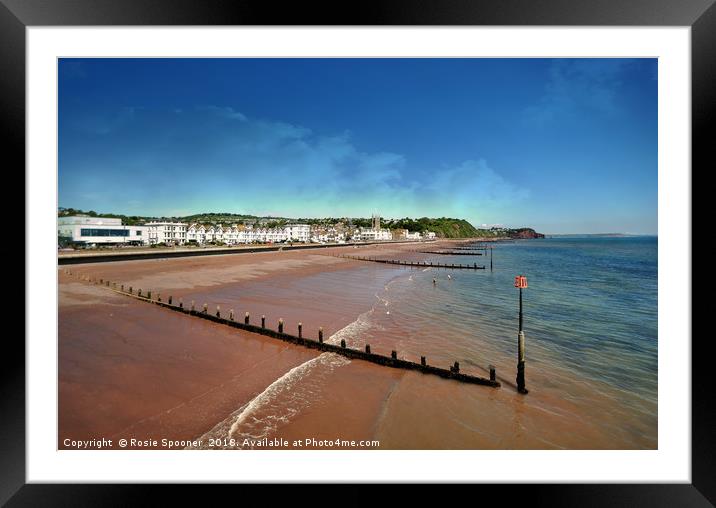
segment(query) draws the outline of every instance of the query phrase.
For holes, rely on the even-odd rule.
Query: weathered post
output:
[[[341,348],[345,348],[346,347],[346,343],[344,339],[341,339],[341,344],[340,342]]]
[[[321,327],[319,327],[318,334],[318,339],[319,343],[323,343],[323,328]]]
[[[171,305],[172,303],[173,297],[170,295],[168,299],[168,304]]]
[[[494,366],[493,365],[489,365],[489,372],[491,382],[496,380],[496,371]]]
[[[139,290],[138,288],[138,293],[137,293],[139,297],[142,297],[142,292],[141,287]]]
[[[208,305],[209,304],[205,303],[203,305],[203,313],[208,313]]]
[[[234,321],[234,310],[232,309],[230,309],[229,315],[229,319],[230,321]]]
[[[161,299],[161,294],[159,293],[157,293],[157,301],[159,302],[163,301]]]
[[[180,297],[179,302],[179,308],[183,309],[183,298]]]
[[[147,299],[151,300],[151,290],[147,292]]]
[[[279,333],[283,333],[283,325],[284,323],[282,318],[280,318],[278,322],[278,331]]]
[[[422,366],[426,366],[426,358],[425,356],[421,356],[421,364]]]
[[[452,369],[455,374],[459,373],[459,362],[455,361]]]
[[[220,307],[221,306],[217,305],[216,316],[218,318],[220,318]]]
[[[264,328],[265,328],[265,315],[262,315],[261,320],[261,327]]]
[[[191,312],[194,312],[195,310],[195,301],[193,300],[191,300]]]
[[[520,275],[515,277],[515,287],[519,288],[519,320],[518,343],[518,368],[516,381],[519,393],[526,394],[529,392],[525,387],[525,338],[523,328],[523,308],[522,289],[527,287],[527,280],[525,276]]]
[[[302,324],[300,321],[298,324],[298,337],[301,338],[302,338]]]
[[[365,348],[365,352],[368,354],[371,354],[371,349],[369,344],[366,344]]]
[[[123,293],[124,291],[124,285],[121,285],[120,291],[121,290]]]
[[[250,322],[250,314],[247,310],[245,313],[244,322],[244,324],[248,325]]]
[[[397,352],[394,350],[392,350],[391,353],[391,358],[393,359],[397,359]]]
[[[133,289],[132,286],[129,286],[129,294],[132,294],[133,293]]]

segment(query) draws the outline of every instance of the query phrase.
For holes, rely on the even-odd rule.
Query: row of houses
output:
[[[161,244],[172,245],[219,243],[229,245],[260,243],[280,243],[285,242],[312,243],[344,243],[350,239],[364,241],[415,240],[435,238],[435,234],[428,232],[424,237],[419,233],[410,233],[406,230],[393,230],[378,228],[360,228],[354,231],[333,227],[312,227],[307,224],[289,224],[275,228],[257,227],[241,225],[208,225],[166,221],[154,221],[141,225],[123,225],[121,219],[115,218],[82,216],[58,217],[58,237],[61,243],[87,245],[157,245]]]
[[[186,241],[190,243],[224,243],[229,245],[253,243],[309,242],[311,238],[310,233],[310,226],[306,224],[289,224],[283,227],[271,228],[255,228],[241,225],[225,226],[220,225],[214,226],[207,226],[199,224],[192,224],[187,227]]]

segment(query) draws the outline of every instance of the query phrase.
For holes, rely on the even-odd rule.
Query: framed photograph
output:
[[[26,336],[8,348],[2,386],[8,395],[2,433],[3,503],[36,505],[51,492],[97,504],[119,500],[125,489],[67,483],[530,483],[530,489],[550,491],[550,504],[571,505],[587,496],[595,504],[710,506],[716,495],[706,341],[691,340],[692,167],[705,164],[710,145],[704,128],[714,110],[716,8],[712,1],[603,3],[464,2],[415,6],[393,2],[346,17],[306,6],[277,11],[248,1],[230,7],[211,2],[52,2],[1,0],[4,136],[26,173]]]

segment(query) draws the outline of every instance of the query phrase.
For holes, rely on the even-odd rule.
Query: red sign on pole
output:
[[[527,288],[528,286],[526,276],[525,276],[520,275],[515,277],[514,286],[517,288]]]

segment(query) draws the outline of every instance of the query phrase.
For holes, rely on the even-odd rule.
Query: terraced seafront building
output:
[[[179,222],[169,222],[153,221],[146,224],[148,234],[147,235],[147,244],[166,244],[181,245],[187,242],[187,224]]]

